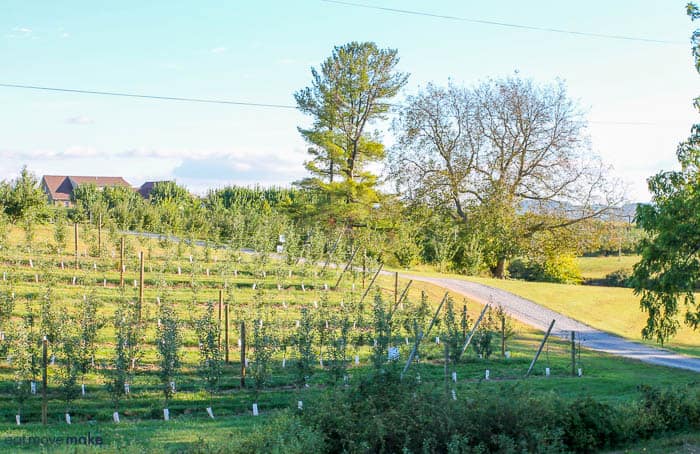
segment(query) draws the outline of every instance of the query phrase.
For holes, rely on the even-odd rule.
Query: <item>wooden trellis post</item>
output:
[[[359,302],[360,305],[364,300],[368,294],[376,279],[381,272],[383,267],[383,263],[382,265],[381,263],[377,271],[370,282],[365,291]]]
[[[47,424],[47,363],[47,355],[48,341],[45,335],[42,342],[42,407],[41,412],[42,424],[45,425]]]
[[[74,237],[75,251],[74,249],[75,257],[75,270],[79,269],[79,257],[78,242],[79,238],[78,227],[78,223],[74,223]]]
[[[125,245],[125,239],[122,235],[120,242],[120,287],[124,287],[124,267]]]
[[[426,336],[428,336],[441,310],[449,295],[447,291],[438,307],[432,320],[428,328],[425,333],[422,332],[418,333],[414,346],[410,354],[406,364],[400,376],[403,377],[409,368],[414,359],[417,352],[419,346],[422,340]]]
[[[394,305],[398,307],[398,302],[399,298],[398,291],[399,273],[395,271],[394,280]]]
[[[139,310],[138,308],[139,316],[139,323],[141,320],[141,315],[144,296],[144,254],[142,250],[139,254],[140,260],[139,286]]]
[[[351,266],[353,261],[356,254],[359,250],[359,245],[354,251],[351,256],[350,259],[342,271],[337,280],[333,288],[337,289],[344,275],[350,267]]]
[[[525,377],[529,376],[542,350],[548,338],[555,323],[555,319],[554,321],[553,319],[539,347],[535,356],[532,361],[526,374]]]
[[[472,329],[468,338],[467,338],[459,356],[458,361],[465,352],[469,345],[480,323],[490,306],[489,304],[486,304],[483,309],[475,323]]]
[[[98,257],[102,257],[101,235],[102,227],[102,215],[100,212],[98,220]]]
[[[219,289],[218,311],[218,324],[219,328],[218,333],[218,342],[219,350],[221,347],[221,327],[222,317],[223,295],[223,289]]]
[[[224,314],[224,338],[225,360],[226,364],[229,364],[229,306],[228,301],[225,305]]]
[[[241,336],[241,385],[242,388],[245,387],[246,367],[246,334],[245,321],[242,321],[240,330]]]
[[[572,376],[576,376],[576,352],[575,335],[575,331],[571,331],[571,355],[572,367],[571,372]]]

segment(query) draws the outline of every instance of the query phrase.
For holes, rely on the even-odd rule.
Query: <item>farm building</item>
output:
[[[122,186],[131,188],[131,185],[121,177],[89,176],[68,176],[44,175],[41,181],[41,188],[47,195],[50,204],[67,206],[72,206],[72,198],[75,188],[82,184],[94,184],[100,189],[113,186]]]

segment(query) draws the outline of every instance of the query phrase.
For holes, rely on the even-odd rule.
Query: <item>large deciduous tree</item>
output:
[[[584,133],[586,124],[582,113],[568,96],[562,83],[539,85],[528,79],[514,76],[503,79],[489,80],[473,88],[458,87],[452,84],[445,88],[429,85],[417,95],[408,98],[393,126],[398,142],[390,151],[389,168],[399,188],[408,199],[447,211],[467,230],[480,236],[480,243],[484,258],[496,276],[504,277],[507,259],[524,252],[541,233],[567,227],[579,221],[600,215],[619,199],[610,191],[604,166],[591,153]]]
[[[378,178],[367,169],[367,164],[383,159],[385,152],[384,147],[375,131],[370,131],[371,124],[383,118],[390,108],[389,102],[407,82],[408,75],[395,70],[399,60],[396,49],[381,49],[371,42],[352,42],[334,48],[332,55],[323,62],[319,70],[312,68],[312,84],[294,94],[299,110],[313,118],[313,124],[310,129],[299,128],[300,133],[310,145],[309,152],[312,158],[305,165],[311,176],[299,182],[300,186],[319,191],[326,195],[324,202],[323,214],[349,222],[356,222],[378,198],[375,188]]]
[[[663,171],[648,179],[648,184],[652,197],[652,204],[638,206],[637,211],[637,225],[650,235],[641,242],[641,261],[634,266],[633,284],[635,293],[641,296],[640,308],[648,314],[646,326],[642,330],[643,338],[655,339],[662,344],[677,332],[678,327],[679,301],[685,306],[685,323],[696,330],[700,325],[700,306],[694,296],[700,277],[700,124],[695,124],[691,130],[691,136],[677,147],[677,157],[681,168],[677,171]],[[696,30],[692,35],[693,53],[696,68],[700,73],[700,30]],[[686,10],[692,20],[700,19],[700,10],[695,4],[689,3]],[[695,98],[695,108],[700,110],[700,98]]]

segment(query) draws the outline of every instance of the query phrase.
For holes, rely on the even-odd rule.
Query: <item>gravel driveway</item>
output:
[[[476,283],[458,279],[448,278],[427,277],[400,273],[400,277],[434,284],[483,304],[491,302],[502,305],[507,312],[515,319],[546,332],[552,320],[556,320],[551,334],[565,339],[570,339],[571,331],[575,331],[580,338],[582,345],[590,349],[604,352],[653,364],[689,370],[700,373],[700,358],[689,357],[658,348],[652,347],[628,340],[593,328],[580,322],[546,308],[532,301],[503,290]]]

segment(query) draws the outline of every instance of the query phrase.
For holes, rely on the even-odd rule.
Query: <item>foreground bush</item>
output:
[[[397,370],[390,368],[365,380],[356,386],[329,391],[325,396],[305,402],[304,410],[295,418],[287,414],[262,430],[256,430],[244,447],[252,452],[306,452],[453,453],[521,453],[595,452],[678,430],[700,430],[700,390],[697,386],[663,391],[646,387],[640,388],[642,396],[634,405],[621,406],[602,403],[590,398],[567,401],[554,394],[532,393],[522,384],[481,387],[458,395],[456,402],[442,387],[422,387],[409,380],[400,380]]]
[[[508,266],[509,277],[530,281],[563,283],[570,284],[578,284],[582,282],[581,274],[573,256],[564,255],[547,258],[541,262],[532,260],[516,259]]]

